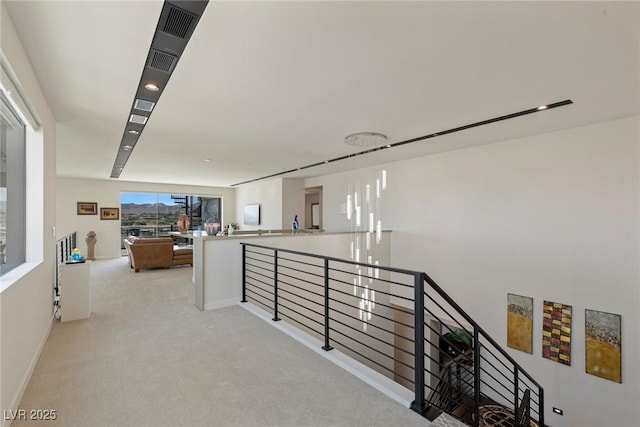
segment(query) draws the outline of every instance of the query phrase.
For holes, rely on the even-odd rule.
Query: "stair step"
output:
[[[480,427],[510,427],[514,425],[515,421],[515,417],[512,410],[500,405],[481,405],[479,410],[480,414]],[[530,427],[538,427],[538,424],[534,420],[530,420]]]
[[[432,425],[442,427],[468,427],[469,425],[461,421],[446,413],[443,413],[433,420]]]

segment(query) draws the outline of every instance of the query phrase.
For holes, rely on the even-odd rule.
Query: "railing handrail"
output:
[[[65,261],[65,256],[67,257],[71,256],[72,250],[77,244],[77,231],[74,231],[56,240],[55,247],[56,245],[56,255],[55,274],[53,286],[54,292],[54,315],[57,319],[57,313],[59,308],[60,284],[60,267]],[[61,252],[58,252],[59,248]]]
[[[243,242],[240,242],[241,245],[261,248],[271,250],[276,250],[279,252],[285,252],[305,256],[321,259],[326,259],[332,261],[348,264],[367,267],[414,276],[419,275],[424,273],[417,271],[385,266],[365,263],[366,262],[360,262],[334,257],[321,255],[299,251],[279,248],[274,247]]]
[[[422,273],[424,280],[449,304],[473,327],[478,329],[478,331],[491,345],[497,349],[499,353],[505,357],[512,365],[520,371],[534,384],[539,388],[542,388],[540,384],[531,377],[505,350],[481,327],[441,288],[425,273]]]
[[[252,243],[240,242],[241,245],[254,247],[305,256],[320,259],[325,259],[342,263],[367,267],[376,268],[382,270],[405,274],[413,276],[418,274],[449,304],[474,328],[478,328],[478,332],[502,355],[516,368],[522,372],[529,380],[539,388],[542,388],[540,384],[532,378],[530,374],[525,371],[484,329],[477,324],[470,315],[469,315],[438,285],[426,273],[418,271],[365,263],[335,257],[327,256],[294,250],[278,248],[270,246],[254,244]]]
[[[274,251],[274,257],[283,252],[301,256],[324,260],[323,264],[316,267],[325,269],[325,289],[327,285],[328,276],[327,272],[329,261],[350,265],[375,269],[412,276],[414,280],[414,287],[424,293],[424,288],[422,284],[426,282],[433,290],[463,318],[468,322],[469,326],[473,328],[474,341],[476,350],[483,346],[478,339],[479,335],[498,351],[512,366],[514,370],[516,389],[516,403],[519,399],[517,387],[518,381],[518,373],[522,374],[534,385],[538,388],[540,403],[539,411],[540,419],[543,420],[543,400],[544,390],[542,386],[511,357],[491,336],[438,285],[426,273],[418,271],[367,263],[295,250],[244,242],[239,242],[243,247],[243,302],[246,302],[244,269],[246,249],[250,247]],[[479,351],[474,350],[474,372],[478,371],[480,363]],[[475,373],[475,400],[479,399],[479,372]],[[422,408],[421,403],[416,400],[411,406],[416,410]],[[530,398],[530,391],[527,387],[523,399]],[[513,413],[521,409],[517,402]],[[414,304],[418,304],[418,296],[416,292]],[[422,324],[422,314],[420,314],[420,321],[415,324]],[[478,405],[476,405],[476,418],[478,414]],[[416,371],[420,364],[416,362]],[[329,348],[328,343],[324,345]],[[420,305],[424,310],[424,305]],[[530,407],[529,402],[526,407]],[[416,389],[418,384],[416,381]],[[419,399],[425,401],[427,399]]]

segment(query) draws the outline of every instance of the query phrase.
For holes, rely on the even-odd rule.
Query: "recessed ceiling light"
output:
[[[205,158],[204,157],[203,162],[211,162],[211,159],[207,158]]]
[[[547,105],[543,105],[538,107],[537,106],[537,110],[544,110],[548,108],[548,106]]]
[[[131,150],[133,147],[129,145],[125,145],[124,147],[123,145],[123,149],[126,151]]]
[[[155,84],[153,83],[148,83],[144,86],[147,90],[154,91],[159,91],[159,87]]]
[[[138,130],[132,129],[128,131],[128,133],[136,135],[140,134],[140,132]]]

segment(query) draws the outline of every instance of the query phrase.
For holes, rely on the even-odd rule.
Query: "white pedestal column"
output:
[[[74,320],[88,318],[91,312],[90,289],[90,269],[91,261],[82,263],[65,264],[61,266],[60,310],[61,316],[61,322],[71,321]]]

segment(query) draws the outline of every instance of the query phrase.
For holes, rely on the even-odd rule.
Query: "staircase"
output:
[[[544,389],[447,294],[426,273],[371,264],[242,242],[242,302],[251,302],[272,313],[274,322],[283,320],[322,340],[324,351],[338,350],[409,389],[415,396],[410,408],[439,426],[505,427],[544,427]]]
[[[182,207],[185,211],[185,214],[188,210],[189,205],[188,201],[189,197],[185,195],[170,195],[170,197],[174,202]]]
[[[199,197],[183,195],[170,195],[170,198],[178,205],[180,205],[183,211],[189,218],[190,228],[194,229],[202,225],[201,210],[200,202],[199,201]]]

